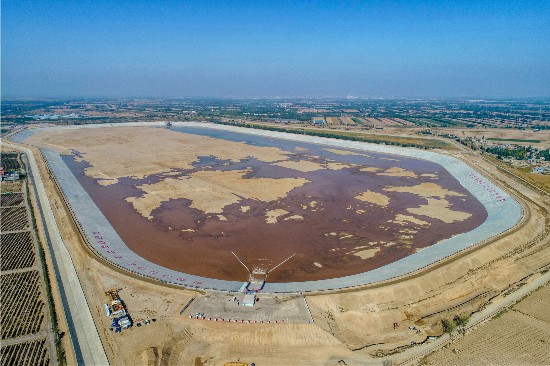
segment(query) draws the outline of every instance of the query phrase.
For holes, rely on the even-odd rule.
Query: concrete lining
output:
[[[367,272],[344,277],[314,281],[283,283],[266,283],[263,292],[280,293],[290,293],[341,289],[380,282],[411,273],[492,238],[514,227],[521,219],[523,212],[520,204],[511,196],[459,159],[430,151],[415,149],[286,133],[195,122],[172,122],[174,126],[182,127],[186,126],[208,128],[303,142],[404,156],[432,161],[441,165],[458,180],[460,184],[477,198],[484,206],[488,214],[486,221],[475,229],[441,241],[425,249],[382,267]],[[58,183],[60,188],[91,248],[99,255],[114,265],[138,275],[147,277],[171,284],[185,287],[226,291],[239,291],[243,282],[219,280],[186,274],[159,266],[139,256],[129,249],[83,188],[63,161],[57,152],[47,149],[42,149],[45,158]],[[165,122],[152,122],[150,123],[130,123],[55,127],[55,129],[94,128],[103,128],[113,126],[164,126]],[[13,141],[23,142],[29,136],[45,128],[25,130],[11,137]]]

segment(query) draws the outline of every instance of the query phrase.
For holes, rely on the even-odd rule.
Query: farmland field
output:
[[[372,133],[366,133],[360,132],[360,133],[341,131],[334,131],[327,131],[328,137],[336,137],[341,136],[358,139],[356,141],[361,141],[378,143],[399,144],[420,147],[444,149],[456,149],[451,145],[444,141],[432,139],[428,139],[416,137],[400,136],[396,136]],[[306,131],[318,131],[311,129],[306,129]]]
[[[370,121],[364,118],[360,117],[357,118],[357,119],[360,123],[361,124],[365,126],[369,126],[372,127],[373,125],[374,124]]]
[[[41,328],[44,322],[44,311],[45,305],[42,296],[42,292],[40,286],[40,277],[38,271],[28,271],[5,274],[0,275],[1,297],[1,301],[3,310],[0,316],[2,326],[1,333],[2,339],[11,338],[37,333]]]
[[[340,125],[340,119],[336,117],[328,117],[326,118],[327,124],[332,125]]]
[[[540,140],[521,139],[509,138],[502,138],[490,137],[486,139],[492,141],[516,142],[531,143],[535,143],[537,144],[541,142]]]
[[[514,309],[520,312],[545,322],[550,325],[550,285],[546,285],[538,290],[531,294],[514,307]]]
[[[13,193],[11,194],[2,194],[0,197],[0,206],[4,207],[7,206],[18,206],[22,204],[23,202],[23,197],[22,193]]]
[[[14,153],[8,153],[2,152],[1,157],[1,165],[4,169],[6,171],[12,171],[17,170],[19,169],[18,154]]]
[[[17,182],[2,182],[2,189],[0,215],[0,241],[1,245],[0,256],[0,301],[2,308],[0,315],[0,322],[2,345],[1,351],[2,355],[1,365],[49,365],[52,361],[51,350],[55,348],[51,324],[51,320],[44,290],[44,284],[37,254],[37,244],[34,239],[34,233],[29,221],[30,217],[26,203],[26,193],[23,189],[24,180]]]
[[[356,125],[355,121],[352,118],[348,117],[340,117],[341,123],[345,125],[351,125],[349,126]]]
[[[0,184],[1,191],[2,193],[21,192],[22,190],[22,182],[2,182],[2,184]]]
[[[28,227],[28,222],[27,211],[25,207],[2,207],[0,210],[0,216],[2,217],[2,221],[0,223],[0,231],[10,231],[23,230]]]
[[[5,271],[30,267],[35,263],[35,257],[33,240],[29,231],[22,232],[1,234],[1,239],[2,244],[1,249],[1,270]]]
[[[454,342],[451,346],[437,351],[426,358],[427,365],[546,365],[550,364],[549,342],[550,344],[550,318],[548,314],[550,290],[550,285],[548,284],[527,297],[505,313]]]
[[[31,341],[1,347],[1,366],[46,366],[50,364],[50,359],[49,350],[46,344],[46,338],[43,339]]]
[[[525,146],[531,145],[540,149],[544,149],[550,146],[550,130],[545,130],[535,131],[530,129],[524,130],[497,128],[485,129],[487,128],[448,128],[446,132],[465,138],[470,137],[485,138],[485,140],[499,142],[505,144],[515,144]]]

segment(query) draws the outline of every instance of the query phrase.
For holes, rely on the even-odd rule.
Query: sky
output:
[[[216,1],[110,0],[78,1],[3,0],[1,12],[1,98],[20,97],[344,97],[550,97],[550,1],[351,1]]]

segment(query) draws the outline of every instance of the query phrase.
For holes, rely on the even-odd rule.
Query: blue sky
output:
[[[196,1],[35,1],[11,0],[2,2],[2,97],[81,97],[94,96],[117,97],[211,97],[307,96],[316,97],[353,96],[374,97],[550,97],[550,1]]]

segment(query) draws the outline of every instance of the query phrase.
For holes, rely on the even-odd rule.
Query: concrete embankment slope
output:
[[[91,313],[70,254],[65,245],[59,232],[50,203],[48,199],[39,169],[33,154],[30,149],[2,142],[3,145],[23,152],[27,155],[31,177],[33,181],[38,202],[44,225],[56,276],[58,281],[64,309],[69,327],[69,333],[73,343],[78,364],[91,365],[108,365],[109,363]]]
[[[454,157],[424,150],[326,138],[195,122],[174,122],[173,126],[209,128],[280,139],[396,155],[431,161],[441,165],[458,180],[461,185],[471,193],[483,204],[488,214],[487,220],[475,229],[441,241],[421,251],[377,269],[351,276],[324,280],[288,283],[267,283],[263,292],[287,293],[331,290],[371,284],[407,275],[480,244],[486,242],[511,229],[520,221],[523,214],[521,206],[514,198],[462,161]],[[63,161],[57,152],[43,148],[43,153],[74,215],[91,247],[96,253],[110,262],[135,274],[152,278],[163,282],[187,287],[231,291],[237,291],[241,284],[234,281],[225,281],[201,277],[174,271],[160,266],[140,257],[128,248]],[[162,122],[107,125],[92,125],[55,127],[60,130],[79,128],[107,128],[113,126],[164,126]],[[43,129],[23,131],[12,138],[16,141],[23,141],[29,136]]]

